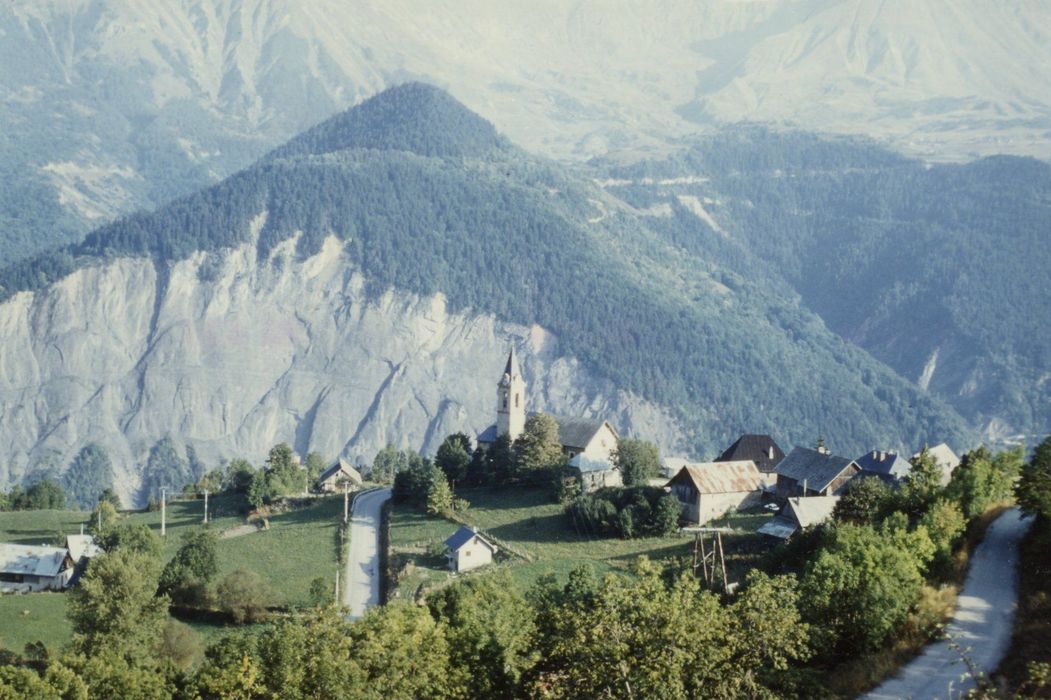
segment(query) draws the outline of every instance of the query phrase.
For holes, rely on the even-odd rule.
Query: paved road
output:
[[[350,540],[345,577],[343,601],[348,608],[350,619],[356,619],[363,616],[367,607],[378,605],[380,588],[379,551],[380,514],[382,506],[391,496],[390,488],[361,494],[354,502],[351,517]]]
[[[908,699],[913,700],[957,700],[974,686],[962,657],[965,652],[976,670],[988,674],[995,671],[1007,650],[1011,637],[1013,620],[1017,599],[1018,565],[1017,546],[1032,520],[1021,520],[1018,509],[1011,509],[998,518],[988,529],[984,540],[976,549],[970,563],[970,569],[958,601],[954,617],[947,629],[948,639],[931,644],[895,677],[864,696],[862,700]],[[953,649],[953,641],[961,648]]]

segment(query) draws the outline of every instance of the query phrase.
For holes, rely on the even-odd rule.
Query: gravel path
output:
[[[1010,643],[1017,600],[1018,565],[1018,544],[1029,526],[1031,519],[1022,520],[1017,508],[1004,512],[988,529],[984,539],[974,552],[964,587],[960,594],[954,616],[946,631],[948,638],[931,644],[895,677],[864,696],[862,700],[910,699],[915,700],[957,700],[975,685],[969,675],[965,655],[976,671],[989,674],[996,670]]]
[[[379,564],[379,536],[382,505],[391,497],[390,489],[386,488],[362,494],[355,499],[351,516],[350,541],[344,583],[343,603],[349,608],[349,617],[354,620],[362,616],[367,608],[379,604],[380,577]]]

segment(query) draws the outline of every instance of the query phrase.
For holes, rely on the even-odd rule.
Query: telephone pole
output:
[[[161,528],[160,533],[162,538],[166,536],[166,489],[162,487],[161,510]]]
[[[338,607],[340,604],[339,594],[340,584],[340,572],[338,568],[336,573],[335,592],[335,605]]]
[[[203,519],[204,524],[208,524],[208,500],[209,492],[207,488],[204,491],[204,521]]]
[[[344,505],[343,522],[345,525],[348,521],[349,511],[349,484],[344,481]]]

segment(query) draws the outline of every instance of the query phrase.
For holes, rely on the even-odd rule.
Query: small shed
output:
[[[320,490],[326,492],[333,492],[342,491],[345,483],[352,490],[362,487],[363,479],[358,471],[341,457],[336,463],[324,471],[318,478],[318,485]]]
[[[48,590],[61,590],[67,587],[74,573],[75,564],[67,549],[48,546],[32,546],[16,544],[0,544],[0,592],[30,592]]]
[[[476,529],[461,526],[455,533],[446,540],[444,544],[448,547],[447,555],[449,567],[453,572],[462,572],[477,568],[491,563],[494,555],[497,551],[497,547],[479,534]]]
[[[727,512],[759,504],[765,484],[754,462],[743,460],[689,464],[685,466],[666,484],[683,506],[683,514],[686,520],[698,524],[703,524]]]
[[[776,516],[759,528],[758,533],[784,540],[788,539],[800,530],[823,522],[831,518],[836,504],[839,500],[839,496],[811,496],[809,497],[794,497],[788,498],[785,504]]]

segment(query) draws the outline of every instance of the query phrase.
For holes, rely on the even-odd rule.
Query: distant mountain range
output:
[[[411,82],[317,126],[225,181],[151,213],[131,216],[94,231],[84,242],[10,266],[0,274],[5,298],[0,308],[4,364],[0,400],[3,480],[62,469],[85,444],[100,444],[115,463],[120,490],[133,497],[142,480],[141,465],[159,443],[173,440],[203,465],[242,453],[258,460],[274,442],[367,460],[385,443],[432,449],[447,431],[480,429],[492,419],[495,380],[508,342],[522,346],[533,408],[611,416],[623,432],[657,438],[668,452],[712,456],[744,431],[771,433],[785,444],[810,444],[822,433],[833,447],[849,455],[879,446],[906,449],[941,440],[967,447],[976,437],[953,409],[834,334],[796,298],[775,265],[733,267],[722,250],[700,244],[705,231],[721,241],[730,232],[670,224],[685,214],[704,222],[707,203],[686,193],[641,205],[599,165],[566,167],[525,154],[444,91]],[[698,177],[679,174],[662,180],[687,183]]]
[[[1051,7],[1047,3],[893,2],[878,0],[791,0],[705,3],[651,2],[610,6],[594,0],[549,0],[510,6],[506,3],[390,0],[377,4],[331,0],[175,0],[159,3],[142,0],[15,0],[0,7],[0,178],[0,254],[8,260],[79,238],[93,227],[138,209],[150,209],[228,176],[321,119],[393,85],[417,78],[442,86],[531,152],[578,160],[610,153],[633,160],[676,150],[676,138],[743,120],[831,133],[867,135],[902,151],[937,161],[1003,153],[1049,157],[1051,148]]]

